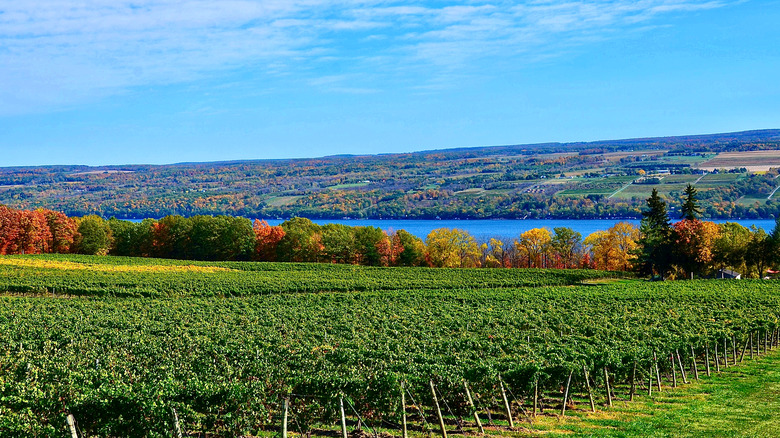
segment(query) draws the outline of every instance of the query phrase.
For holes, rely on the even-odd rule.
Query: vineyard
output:
[[[780,290],[773,281],[587,282],[605,274],[591,271],[554,271],[367,268],[337,265],[209,263],[69,256],[0,257],[0,288],[8,292],[0,300],[0,436],[61,437],[67,433],[70,414],[79,436],[277,436],[283,427],[290,435],[321,434],[336,436],[358,428],[366,435],[440,434],[442,428],[453,433],[528,431],[535,415],[567,415],[573,410],[605,409],[614,400],[626,400],[680,385],[763,353],[777,345]]]
[[[432,290],[471,288],[568,285],[595,278],[618,277],[626,274],[591,270],[467,269],[392,268],[292,263],[202,262],[155,259],[47,254],[34,256],[5,256],[0,259],[0,291],[7,292],[76,296],[215,297],[247,296],[291,292],[377,291],[407,289]]]

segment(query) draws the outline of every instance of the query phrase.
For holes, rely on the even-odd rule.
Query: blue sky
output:
[[[710,133],[780,127],[780,0],[535,0],[528,1],[256,0],[0,0],[0,166],[55,164],[127,164],[323,156],[335,154],[387,153],[455,147]]]

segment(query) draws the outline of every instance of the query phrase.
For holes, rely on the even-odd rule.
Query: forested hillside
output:
[[[93,214],[123,218],[158,218],[168,215],[224,214],[244,217],[377,218],[583,218],[640,217],[641,205],[655,187],[674,209],[685,184],[694,183],[699,190],[705,218],[767,218],[777,215],[780,205],[773,196],[778,185],[776,168],[780,167],[780,129],[729,134],[577,143],[485,147],[374,156],[339,156],[309,159],[91,167],[81,166],[55,166],[0,168],[0,203],[19,209],[49,208],[73,216]]]

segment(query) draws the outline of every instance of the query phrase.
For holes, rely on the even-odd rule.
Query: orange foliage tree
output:
[[[691,275],[695,273],[701,273],[712,266],[713,258],[713,251],[720,232],[719,226],[712,222],[695,219],[685,219],[673,224],[674,237],[675,241],[675,249],[679,266],[685,270],[686,274]]]
[[[271,226],[264,220],[261,221],[256,219],[253,224],[253,228],[256,238],[254,259],[261,261],[276,261],[277,257],[277,247],[279,243],[285,235],[284,229],[280,226]]]

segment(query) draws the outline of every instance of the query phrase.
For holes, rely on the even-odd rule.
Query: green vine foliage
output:
[[[446,404],[441,408],[458,416],[469,413],[462,385],[467,380],[478,408],[497,405],[499,376],[518,398],[530,396],[538,380],[541,392],[556,393],[570,372],[587,368],[598,385],[605,366],[615,379],[627,379],[636,363],[640,371],[650,369],[655,351],[662,370],[669,367],[668,355],[676,349],[691,351],[735,335],[742,340],[749,331],[776,328],[780,314],[780,290],[773,281],[723,281],[639,282],[594,286],[483,287],[470,270],[440,270],[451,276],[449,288],[413,287],[416,274],[424,286],[427,278],[417,271],[369,270],[348,276],[349,271],[301,265],[300,271],[320,279],[309,287],[318,293],[271,293],[282,280],[271,281],[265,292],[218,293],[225,280],[219,273],[214,275],[214,291],[204,292],[209,279],[178,278],[179,282],[193,287],[190,297],[182,289],[172,297],[111,297],[110,288],[140,287],[147,278],[94,276],[81,279],[86,286],[106,291],[91,297],[34,297],[11,295],[0,297],[0,436],[61,437],[66,431],[66,414],[72,413],[87,436],[171,436],[174,408],[185,431],[220,436],[250,435],[279,428],[284,397],[290,397],[290,430],[305,430],[320,424],[335,424],[338,418],[338,398],[343,395],[369,425],[399,420],[401,382],[423,408],[433,406],[429,383],[432,379]],[[358,284],[363,277],[390,287],[367,291],[327,292],[336,279],[334,272],[343,273],[345,284]],[[20,269],[5,284],[26,278],[47,289],[37,272]],[[250,279],[257,272],[274,272],[282,278],[297,273],[271,265],[267,271],[243,270]],[[155,288],[177,281],[170,278],[143,287]]]

